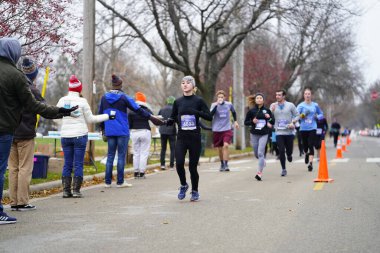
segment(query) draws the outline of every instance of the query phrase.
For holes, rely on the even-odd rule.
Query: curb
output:
[[[54,181],[32,185],[30,185],[30,192],[37,192],[54,188],[57,188],[62,186],[62,181],[60,180],[56,180]],[[216,157],[201,157],[199,161],[201,163],[211,163],[220,161],[219,156],[214,156]],[[105,171],[101,173],[94,174],[92,175],[88,175],[83,177],[83,181],[91,181],[95,177],[99,178],[104,179],[105,175]],[[230,160],[238,159],[243,157],[250,156],[251,152],[247,153],[244,153],[240,154],[230,155]],[[151,170],[156,168],[160,168],[160,164],[156,162],[156,164],[147,165],[146,170]],[[125,175],[134,173],[134,168],[127,168],[129,169],[125,169],[124,173]],[[3,193],[3,197],[9,197],[9,191],[4,189]],[[117,175],[117,171],[113,169],[113,176]]]

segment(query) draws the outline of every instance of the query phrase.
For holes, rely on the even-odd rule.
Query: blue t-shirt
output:
[[[297,111],[299,112],[300,116],[300,131],[307,131],[316,130],[317,128],[317,119],[321,118],[323,117],[323,113],[317,103],[313,102],[309,103],[303,102],[297,106]],[[304,117],[301,116],[304,115]]]

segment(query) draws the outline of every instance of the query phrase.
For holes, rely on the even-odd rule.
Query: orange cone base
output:
[[[314,179],[314,182],[321,182],[330,183],[334,181],[334,179],[329,178],[327,179]]]

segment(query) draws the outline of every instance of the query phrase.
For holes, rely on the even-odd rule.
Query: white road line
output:
[[[380,163],[380,158],[367,158],[366,161],[368,163]]]
[[[349,160],[349,158],[345,158],[341,159],[334,159],[330,160],[330,162],[341,163],[347,163]]]
[[[269,159],[265,161],[267,162],[265,163],[270,164],[275,163],[278,161],[275,159]]]
[[[294,163],[304,163],[306,161],[304,159],[301,159],[294,161]]]
[[[245,160],[233,161],[229,161],[229,164],[239,164],[244,163],[251,162],[254,160],[252,159],[250,160]]]

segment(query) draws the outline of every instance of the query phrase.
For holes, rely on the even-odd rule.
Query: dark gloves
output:
[[[149,119],[154,125],[158,126],[166,124],[165,123],[164,121],[152,115],[151,114]]]
[[[172,126],[175,122],[175,120],[171,118],[169,118],[165,121],[167,127],[168,126]]]
[[[58,113],[60,113],[64,116],[70,116],[71,112],[76,111],[74,110],[78,109],[78,105],[73,107],[72,107],[68,109],[63,107],[60,107],[58,111]]]

